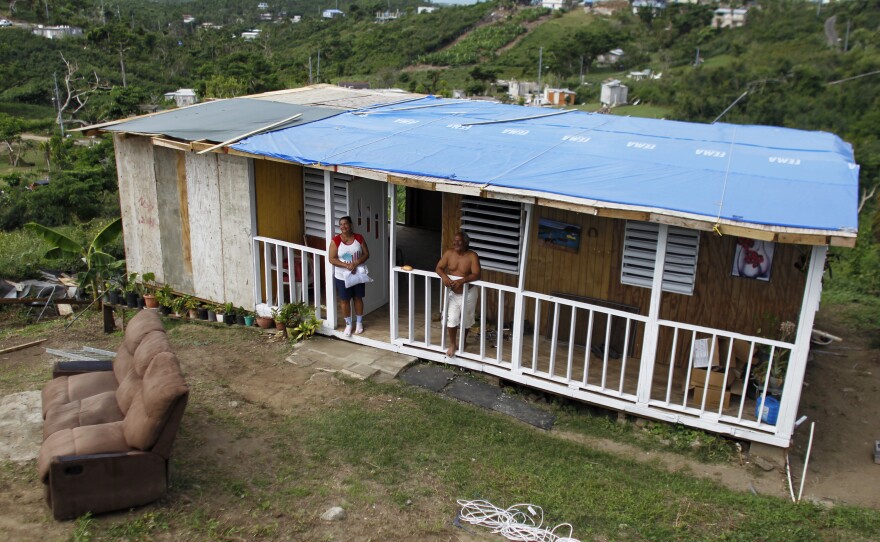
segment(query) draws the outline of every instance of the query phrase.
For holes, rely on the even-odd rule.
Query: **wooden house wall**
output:
[[[192,265],[192,256],[190,248],[190,238],[187,185],[186,178],[185,156],[182,151],[161,147],[154,147],[155,168],[162,251],[161,266],[165,278],[160,280],[180,292],[193,292]]]
[[[197,297],[219,302],[224,300],[224,290],[223,259],[221,233],[221,215],[217,155],[213,154],[201,155],[194,153],[186,153],[187,185],[191,247],[193,263],[193,278],[194,292]]]
[[[245,158],[219,154],[218,159],[218,169],[221,215],[221,222],[224,280],[224,301],[228,301],[238,306],[251,306],[255,304],[253,284],[253,243],[252,188],[250,166],[252,161]]]
[[[121,135],[114,135],[114,145],[117,169],[121,213],[123,225],[123,236],[126,253],[126,264],[129,272],[153,271],[158,281],[164,280],[164,271],[152,262],[161,262],[162,250],[160,235],[160,220],[157,201],[153,148],[148,138],[128,137]]]
[[[303,188],[303,174],[301,166],[265,160],[255,160],[254,165],[254,177],[256,201],[257,235],[300,244],[304,243]]]
[[[624,285],[620,280],[625,221],[536,206],[533,212],[525,281],[525,290],[593,302],[602,300],[642,315],[647,315],[651,289]],[[810,250],[796,245],[776,244],[770,282],[731,276],[737,238],[701,232],[697,274],[693,296],[666,292],[661,297],[661,318],[668,320],[752,335],[768,320],[797,322],[807,276],[795,267]],[[540,217],[581,227],[581,238],[577,253],[566,252],[540,242],[537,235]],[[459,229],[461,216],[461,196],[445,193],[443,201],[443,248],[450,248],[453,234]],[[483,271],[483,280],[516,286],[517,275],[493,271]],[[563,310],[560,315],[559,338],[564,341],[567,337],[570,311]],[[536,324],[540,333],[550,336],[548,309],[542,306],[542,319]],[[575,339],[583,342],[586,332],[586,319],[580,314]],[[612,324],[613,340],[622,344],[624,330]],[[671,337],[663,334],[659,350],[661,355],[669,350]],[[594,338],[604,336],[604,322],[594,324]],[[638,354],[642,333],[638,329],[633,354]],[[533,304],[527,303],[525,317],[530,320],[534,310]],[[512,301],[504,318],[512,317]]]

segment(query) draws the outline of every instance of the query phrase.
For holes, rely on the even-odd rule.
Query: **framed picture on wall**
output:
[[[770,278],[775,247],[775,242],[755,240],[741,237],[737,240],[732,271],[732,276],[768,281]]]
[[[581,227],[576,225],[568,224],[541,217],[538,224],[538,239],[544,246],[572,253],[578,253],[581,234]]]

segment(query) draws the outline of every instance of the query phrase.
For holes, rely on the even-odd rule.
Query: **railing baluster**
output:
[[[751,341],[744,379],[744,386],[743,393],[740,400],[740,405],[737,418],[738,420],[742,420],[743,413],[747,391],[746,387],[750,381],[752,364],[755,348],[755,341]]]
[[[496,318],[496,363],[500,364],[502,362],[503,354],[503,344],[504,322],[504,291],[498,291],[498,302]]]
[[[432,306],[431,293],[432,295],[431,278],[428,276],[424,276],[425,288],[425,338],[424,343],[426,347],[431,345],[432,325]]]
[[[264,300],[267,305],[271,305],[272,303],[271,275],[270,252],[270,246],[268,242],[264,242],[263,247],[263,251],[264,257],[263,261],[264,271],[264,286],[265,296]]]
[[[696,333],[695,329],[691,334],[690,350],[687,359],[687,364],[686,377],[684,391],[684,398],[682,404],[685,408],[687,404],[690,385],[691,370],[693,363],[694,349],[694,345],[696,338]]]
[[[673,327],[673,337],[669,362],[669,367],[667,384],[666,395],[666,403],[670,403],[671,399],[671,393],[673,382],[675,359],[677,347],[679,327]]]
[[[537,358],[538,354],[539,334],[540,326],[540,299],[535,298],[534,324],[533,341],[532,364],[532,371],[537,373],[538,366],[538,362]]]
[[[601,388],[606,389],[606,379],[608,367],[610,344],[610,338],[612,317],[611,313],[607,313],[606,323],[605,338],[603,348],[603,364],[601,382]]]
[[[408,287],[408,340],[413,343],[414,339],[415,306],[414,295],[414,275],[408,273],[407,277],[408,279],[407,283]]]
[[[627,318],[625,321],[625,334],[623,346],[623,351],[620,353],[621,357],[621,371],[619,388],[618,392],[622,394],[623,392],[625,372],[626,370],[627,354],[627,350],[629,341],[630,333],[630,328],[631,320]]]
[[[560,307],[558,302],[554,302],[553,307],[554,307],[552,321],[551,343],[550,350],[550,356],[548,370],[548,375],[552,378],[555,373],[555,368],[556,352],[558,344],[558,331]]]
[[[571,384],[574,361],[574,351],[576,328],[577,308],[571,306],[571,312],[568,348],[568,355],[566,375],[566,381]]]
[[[585,347],[585,357],[583,375],[583,384],[585,387],[588,383],[588,379],[591,357],[591,347],[594,317],[594,311],[590,308],[588,316],[588,326]]]

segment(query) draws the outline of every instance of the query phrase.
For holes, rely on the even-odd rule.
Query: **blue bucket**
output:
[[[759,395],[756,399],[755,415],[760,418],[760,420],[771,425],[776,425],[779,408],[779,401],[774,397],[767,395],[764,401],[763,413],[759,415],[761,404],[761,396]]]

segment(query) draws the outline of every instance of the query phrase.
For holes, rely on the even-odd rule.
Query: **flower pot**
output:
[[[139,310],[145,308],[145,300],[143,297],[139,296],[137,298],[136,305]]]
[[[257,326],[258,326],[262,329],[269,329],[274,326],[274,320],[269,317],[262,317],[258,316],[256,319]]]
[[[215,313],[215,317],[218,323],[224,323],[225,319],[225,317],[224,313]]]
[[[189,309],[188,312],[188,317],[193,320],[198,319],[198,310],[196,309]]]
[[[143,298],[144,299],[145,307],[148,308],[154,309],[159,307],[159,303],[154,294],[145,294]]]
[[[133,292],[129,292],[125,294],[126,302],[127,307],[132,308],[138,308],[138,297],[137,293]]]
[[[164,306],[160,307],[160,313],[163,315],[169,315],[173,312],[172,311],[170,307],[169,307]]]
[[[249,326],[253,324],[253,318],[250,319],[250,322],[247,322],[246,319],[247,317],[244,315],[238,314],[240,315],[236,315],[235,319],[235,323],[238,325],[245,325]]]
[[[118,305],[119,303],[119,291],[115,290],[110,290],[112,291],[107,292],[108,299],[108,303],[114,305]]]
[[[205,308],[201,308],[197,309],[197,315],[200,320],[207,320],[208,318],[208,310]]]
[[[233,325],[236,321],[236,316],[232,314],[227,314],[225,315],[224,316],[224,323],[228,326],[229,326]]]
[[[216,320],[216,314],[213,310],[209,309],[207,311],[207,315],[205,319],[212,322]]]
[[[252,316],[244,316],[242,317],[243,323],[243,325],[250,327],[254,324],[254,317]]]
[[[276,330],[282,331],[286,329],[286,326],[284,322],[282,321],[275,321],[275,326]]]

